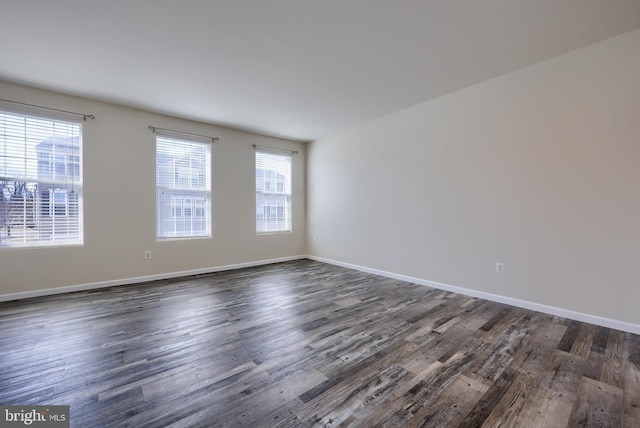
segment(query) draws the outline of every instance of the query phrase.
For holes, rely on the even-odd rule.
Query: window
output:
[[[159,133],[156,137],[156,174],[157,196],[157,239],[207,237],[211,236],[211,184],[210,173],[211,143],[187,140]]]
[[[49,206],[50,210],[49,215],[52,216],[64,216],[68,215],[68,197],[66,189],[61,189],[57,188],[55,189],[49,189],[49,199],[50,203]]]
[[[206,217],[206,200],[203,198],[196,198],[198,199],[194,199],[195,211],[194,217],[197,218],[201,219]]]
[[[257,150],[255,155],[256,189],[256,233],[291,231],[291,155],[274,154],[268,151]]]
[[[0,247],[6,248],[57,245],[83,245],[82,176],[81,172],[82,158],[82,123],[65,120],[8,111],[0,111]]]

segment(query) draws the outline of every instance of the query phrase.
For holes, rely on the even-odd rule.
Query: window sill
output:
[[[258,236],[269,235],[290,234],[292,233],[292,230],[283,230],[281,231],[272,231],[260,232],[256,232],[257,237]]]
[[[194,240],[196,240],[211,239],[213,235],[210,235],[206,236],[198,236],[176,237],[157,237],[156,240],[158,242],[177,241]]]

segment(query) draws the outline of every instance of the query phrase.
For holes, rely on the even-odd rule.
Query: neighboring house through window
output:
[[[169,135],[165,135],[158,133],[156,137],[156,173],[157,195],[157,235],[158,239],[173,238],[206,237],[211,236],[211,177],[210,173],[211,157],[211,143],[187,140]]]

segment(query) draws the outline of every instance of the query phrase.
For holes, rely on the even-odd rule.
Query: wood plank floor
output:
[[[312,427],[356,426],[361,427],[640,427],[640,336],[569,320],[307,260],[290,262],[186,278],[39,298],[0,304],[0,404],[70,404],[72,427]]]

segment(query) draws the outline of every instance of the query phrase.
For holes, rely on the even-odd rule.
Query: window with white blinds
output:
[[[156,134],[156,175],[157,197],[157,239],[208,237],[211,235],[211,143],[187,140],[168,135]]]
[[[292,156],[288,154],[278,154],[256,149],[255,158],[256,188],[256,233],[275,232],[291,232],[291,166]]]
[[[60,119],[0,110],[0,248],[79,245],[83,245],[82,124]]]

